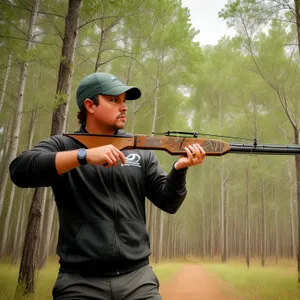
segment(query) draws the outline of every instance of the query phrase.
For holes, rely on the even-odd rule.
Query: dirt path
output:
[[[163,300],[242,300],[242,298],[236,296],[234,291],[227,286],[222,280],[212,274],[208,273],[204,268],[199,265],[189,265],[184,265],[183,269],[176,274],[169,282],[161,283],[160,290]]]

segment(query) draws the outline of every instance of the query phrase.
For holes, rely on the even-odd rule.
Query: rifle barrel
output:
[[[260,145],[246,144],[230,143],[230,149],[227,153],[239,153],[243,154],[247,153],[273,155],[295,155],[299,154],[300,156],[300,146],[298,145],[280,145],[272,144]]]

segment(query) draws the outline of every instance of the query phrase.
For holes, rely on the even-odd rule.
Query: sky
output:
[[[232,36],[234,31],[231,29],[227,29],[226,22],[218,18],[218,12],[224,7],[228,0],[182,0],[182,6],[190,8],[191,19],[192,25],[195,29],[200,30],[200,33],[195,40],[199,41],[202,46],[210,44],[211,45],[217,44],[219,40],[223,35],[227,34]]]

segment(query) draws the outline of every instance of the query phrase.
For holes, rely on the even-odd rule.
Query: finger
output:
[[[126,162],[126,159],[124,154],[119,150],[117,150],[118,152],[118,156],[122,163],[123,164],[127,163]]]
[[[194,145],[197,147],[197,150],[198,148],[203,158],[206,156],[206,153],[204,149],[203,149],[198,143]]]
[[[116,166],[117,165],[122,164],[126,164],[126,159],[125,155],[118,149],[116,148],[112,149],[114,150],[114,155],[117,160]]]
[[[199,163],[198,162],[202,163],[202,160],[203,162],[205,156],[205,152],[199,144],[193,144],[194,154],[195,152],[194,158],[194,162],[195,162]]]
[[[193,159],[193,153],[194,155],[191,145],[188,145],[188,146],[184,148],[186,152],[187,156],[189,159]]]
[[[119,153],[118,149],[112,149],[111,152],[113,156],[116,160],[119,160]]]
[[[116,166],[119,160],[119,157],[118,152],[113,149],[112,149],[110,153],[108,155],[112,162],[112,166]]]
[[[126,164],[126,160],[125,156],[120,150],[116,149],[114,149],[114,156],[117,160],[116,165],[125,164]]]
[[[193,165],[194,164],[202,163],[205,157],[205,152],[202,147],[198,144],[193,144],[188,148],[190,148],[193,154],[192,161]]]
[[[198,148],[198,147],[195,146],[195,144],[190,145],[188,146],[192,154],[192,158],[195,159],[200,158],[201,156],[201,154]]]
[[[107,167],[112,167],[114,163],[113,162],[109,156],[108,155],[105,159],[105,162],[103,164],[104,167],[109,168]]]

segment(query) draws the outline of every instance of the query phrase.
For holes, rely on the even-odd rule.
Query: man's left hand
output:
[[[174,165],[175,169],[179,170],[180,169],[189,167],[195,165],[200,164],[204,161],[206,154],[202,147],[197,143],[196,144],[188,145],[190,146],[184,148],[186,152],[186,155],[182,156]]]

